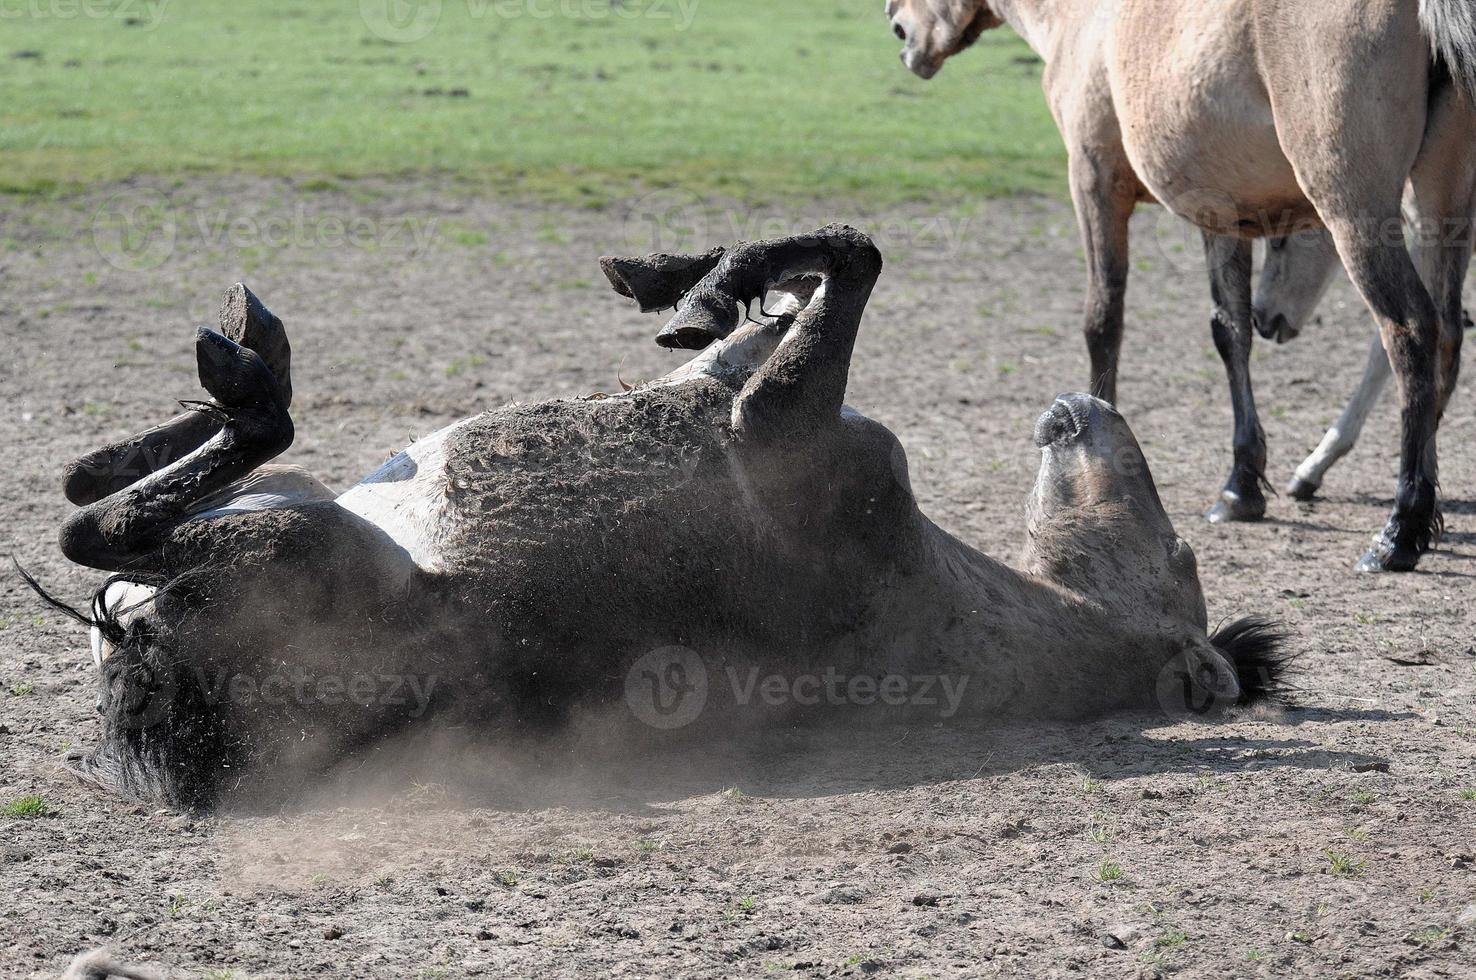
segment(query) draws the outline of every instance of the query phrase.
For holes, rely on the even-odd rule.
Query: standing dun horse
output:
[[[1108,404],[1085,394],[1060,398],[1034,430],[1042,455],[1021,571],[989,558],[944,532],[917,509],[900,443],[884,426],[843,407],[854,341],[882,260],[869,238],[836,225],[804,237],[747,244],[701,256],[604,260],[613,287],[649,310],[679,307],[661,342],[706,350],[674,374],[613,397],[514,405],[457,423],[417,443],[340,496],[296,469],[268,464],[291,444],[289,353],[281,322],[239,286],[222,313],[223,334],[200,329],[195,343],[201,382],[212,397],[196,413],[98,451],[70,471],[66,494],[81,507],[64,524],[61,547],[72,561],[113,572],[87,614],[101,675],[102,745],[77,763],[83,775],[131,797],[196,808],[286,788],[348,754],[426,723],[491,730],[619,702],[623,679],[733,670],[786,677],[836,675],[869,685],[954,677],[959,710],[989,717],[1069,717],[1158,704],[1176,711],[1221,708],[1273,690],[1284,660],[1266,626],[1247,620],[1210,635],[1194,552],[1173,530],[1127,422]],[[375,678],[419,679],[420,703],[375,696]],[[745,320],[743,310],[772,290],[780,294],[772,321]],[[345,698],[344,677],[366,680],[363,699]]]
[[[1156,201],[1202,228],[1211,282],[1214,338],[1227,369],[1235,412],[1234,467],[1210,520],[1255,520],[1264,515],[1265,439],[1255,410],[1248,357],[1255,321],[1251,292],[1251,241],[1323,226],[1376,321],[1401,395],[1400,467],[1393,514],[1357,566],[1361,570],[1411,571],[1440,531],[1435,430],[1457,380],[1462,332],[1461,291],[1471,252],[1470,225],[1476,194],[1476,9],[1470,0],[1368,0],[1353,4],[1268,0],[1185,3],[1178,0],[888,0],[887,11],[909,69],[927,79],[987,30],[1009,23],[1045,61],[1043,84],[1069,153],[1069,178],[1090,269],[1085,329],[1095,392],[1114,400],[1128,267],[1128,220],[1137,203]],[[1401,201],[1407,190],[1412,209],[1413,256],[1404,238]]]

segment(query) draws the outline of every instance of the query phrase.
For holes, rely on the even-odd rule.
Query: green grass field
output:
[[[444,174],[477,187],[500,187],[594,204],[629,191],[632,181],[750,199],[844,195],[882,201],[1037,190],[1062,195],[1064,154],[1039,90],[1039,67],[1013,33],[996,31],[928,83],[903,69],[878,0],[466,0],[0,0],[0,190],[24,194],[60,192],[137,175],[262,174],[317,180],[383,175]]]

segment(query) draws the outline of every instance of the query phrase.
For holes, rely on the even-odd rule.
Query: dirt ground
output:
[[[293,812],[200,819],[140,807],[85,789],[62,770],[64,754],[96,737],[87,638],[38,604],[9,571],[0,576],[0,805],[37,793],[56,815],[0,822],[0,977],[55,977],[75,953],[103,946],[179,978],[704,975],[1099,975],[1469,977],[1476,974],[1476,453],[1476,398],[1460,396],[1443,424],[1446,539],[1413,576],[1359,577],[1350,570],[1393,498],[1396,410],[1389,398],[1315,504],[1276,498],[1257,526],[1211,527],[1200,518],[1229,468],[1230,405],[1207,326],[1207,292],[1194,238],[1151,212],[1137,226],[1121,404],[1144,445],[1169,512],[1199,555],[1212,620],[1255,612],[1284,619],[1306,657],[1301,708],[1192,725],[1152,715],[1046,728],[937,727],[792,733],[643,754],[604,745],[465,761],[496,774],[476,792],[434,777],[339,790]],[[795,210],[698,209],[676,191],[586,211],[555,211],[471,198],[431,183],[312,187],[240,181],[122,187],[66,202],[0,204],[0,503],[7,551],[61,595],[83,597],[101,577],[63,561],[54,534],[67,509],[57,479],[63,461],[173,413],[174,399],[196,397],[190,331],[243,278],[285,320],[295,349],[297,443],[288,456],[340,488],[442,423],[509,401],[592,393],[669,370],[678,358],[651,343],[661,320],[639,315],[602,286],[594,258],[806,229],[834,217],[874,231],[888,262],[856,351],[849,401],[903,438],[921,505],[942,524],[995,556],[1016,555],[1035,461],[1031,424],[1056,393],[1083,385],[1087,359],[1078,332],[1083,270],[1070,209],[1048,200],[1003,200],[967,213],[813,205]],[[1278,485],[1320,437],[1359,377],[1370,326],[1345,282],[1296,344],[1258,347],[1254,367]]]

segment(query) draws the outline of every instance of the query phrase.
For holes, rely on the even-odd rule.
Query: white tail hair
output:
[[[1446,65],[1457,85],[1465,92],[1466,96],[1476,102],[1476,4],[1469,0],[1420,0],[1419,17],[1422,28],[1429,39],[1435,56]]]

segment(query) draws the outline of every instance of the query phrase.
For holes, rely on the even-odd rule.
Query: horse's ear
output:
[[[600,267],[617,294],[636,300],[642,312],[652,312],[675,307],[682,297],[715,268],[726,251],[722,248],[716,248],[706,254],[696,255],[655,254],[643,257],[601,257]]]

